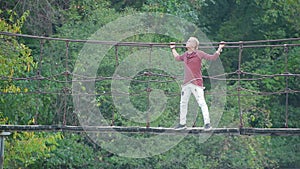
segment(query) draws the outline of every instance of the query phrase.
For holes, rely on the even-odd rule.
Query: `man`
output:
[[[211,128],[208,108],[204,96],[204,90],[202,74],[202,59],[211,60],[216,60],[219,56],[224,46],[224,42],[221,42],[217,51],[212,55],[206,53],[198,49],[199,43],[198,39],[194,37],[190,37],[186,43],[187,51],[182,55],[178,54],[175,48],[175,43],[171,41],[170,47],[172,51],[174,58],[178,61],[184,61],[184,82],[182,86],[180,106],[180,120],[179,124],[174,128],[178,129],[182,129],[186,128],[186,120],[188,104],[189,98],[192,92],[195,97],[202,111],[204,122],[204,128],[209,129]]]

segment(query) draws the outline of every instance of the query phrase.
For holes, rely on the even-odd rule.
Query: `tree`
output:
[[[26,119],[25,121],[21,120],[23,122],[27,123],[31,117],[25,116],[25,112],[21,110],[32,103],[31,98],[26,97],[28,99],[23,105],[19,103],[13,102],[9,104],[12,100],[15,94],[28,92],[29,90],[28,86],[26,86],[26,82],[18,82],[13,78],[20,77],[25,78],[30,76],[32,72],[36,65],[31,54],[31,50],[25,45],[17,40],[17,38],[2,35],[2,40],[0,46],[1,49],[0,54],[0,61],[2,66],[0,68],[0,74],[3,80],[0,81],[1,86],[0,91],[6,95],[1,95],[1,103],[6,106],[1,106],[0,111],[2,113],[8,118],[11,123],[18,121],[22,118]],[[8,10],[7,12],[0,11],[0,30],[3,31],[15,33],[19,33],[23,24],[28,13],[25,13],[18,19],[16,13]],[[8,112],[13,110],[18,114],[13,114]],[[23,113],[22,117],[18,116]],[[18,105],[14,107],[14,103]],[[13,99],[16,100],[16,98]]]
[[[3,8],[14,8],[19,10],[21,6],[30,7],[34,13],[30,15],[32,19],[27,28],[21,29],[30,33],[33,25],[49,25],[49,30],[38,28],[32,31],[40,35],[45,34],[54,37],[62,37],[76,39],[86,39],[102,26],[123,15],[137,12],[126,5],[133,6],[142,11],[169,13],[188,20],[196,24],[213,40],[233,41],[281,38],[299,36],[299,3],[295,0],[263,1],[257,0],[253,1],[247,0],[206,1],[198,0],[189,1],[173,0],[167,2],[159,0],[149,0],[136,2],[91,0],[51,1],[50,5],[44,0],[34,8],[35,3],[29,4],[4,1],[0,2]],[[266,168],[299,167],[298,137],[271,137],[265,136],[259,137],[237,136],[212,136],[206,143],[200,143],[198,137],[187,137],[179,144],[167,152],[150,158],[140,159],[134,159],[122,157],[107,152],[100,147],[94,144],[84,135],[70,134],[47,134],[17,133],[8,139],[8,164],[13,168],[24,166],[31,168],[56,168],[60,167],[75,168],[221,168]],[[59,83],[66,80],[66,62],[68,71],[72,73],[77,56],[83,44],[72,42],[66,42],[30,40],[22,38],[5,37],[1,43],[1,59],[6,63],[9,57],[22,60],[15,61],[13,67],[0,67],[1,73],[7,78],[1,81],[1,92],[9,92],[13,95],[0,95],[3,105],[0,109],[3,113],[2,123],[25,124],[58,124],[62,122],[59,112],[64,109],[68,114],[66,124],[78,124],[73,113],[72,99],[68,97],[64,99],[63,89],[71,89],[70,83]],[[285,100],[281,97],[257,96],[253,97],[242,97],[241,101],[243,114],[244,126],[249,127],[282,127],[282,116],[279,110],[285,109]],[[252,72],[258,74],[267,74],[282,73],[284,69],[284,53],[283,48],[266,48],[264,49],[244,49],[242,64],[243,71]],[[178,91],[179,87],[172,83],[159,84],[151,81],[158,81],[173,80],[169,77],[145,76],[145,72],[141,71],[134,77],[134,81],[130,85],[130,100],[136,108],[142,111],[149,109],[147,87],[156,88],[169,92]],[[114,111],[115,125],[145,125],[131,122],[123,118],[117,111],[110,96],[111,80],[104,80],[96,83],[96,92],[102,94],[96,100],[100,110],[105,113],[106,118],[110,119]],[[271,92],[281,89],[285,84],[283,76],[256,81],[245,81],[241,83],[242,87],[258,92]],[[220,126],[231,127],[237,127],[239,123],[238,101],[235,96],[228,96],[226,108]],[[173,93],[172,97],[168,103],[164,116],[151,123],[151,126],[171,126],[171,119],[177,116],[179,100],[179,96]],[[111,77],[116,69],[115,52],[113,48],[107,54],[99,66],[97,77]],[[231,49],[225,49],[221,57],[226,72],[234,72],[237,68],[237,50]],[[290,126],[298,127],[299,108],[298,101],[300,96],[295,93],[289,95]],[[125,41],[156,42],[168,42],[174,39],[165,36],[153,35],[137,35]],[[288,67],[290,72],[299,74],[299,48],[289,48],[289,57]],[[31,77],[37,74],[37,67],[42,71],[41,75],[50,79],[37,84],[30,82],[9,80],[15,77]],[[125,56],[136,51],[134,47],[122,47],[118,46],[119,62],[125,61]],[[298,89],[299,78],[291,76],[288,80],[290,89]],[[38,95],[26,95],[26,88],[30,91],[41,90],[56,94]],[[228,84],[228,91],[235,91],[239,84],[231,80]],[[5,28],[12,28],[15,21],[11,24],[7,24],[8,19],[1,19],[0,24]],[[165,73],[158,70],[145,70],[159,75]],[[137,138],[149,137],[149,134],[139,134]],[[23,56],[28,56],[33,59],[24,61]],[[240,91],[248,96],[255,96],[245,91]],[[41,54],[44,62],[37,62]],[[22,146],[27,143],[27,147],[23,151]],[[39,19],[43,17],[48,17],[45,21]],[[17,163],[13,163],[15,158],[19,159]],[[38,113],[40,118],[33,118]],[[68,75],[67,80],[73,78]],[[23,42],[25,47],[20,47]],[[123,14],[115,11],[123,11]],[[141,6],[141,2],[146,3]],[[10,48],[14,50],[4,50]]]

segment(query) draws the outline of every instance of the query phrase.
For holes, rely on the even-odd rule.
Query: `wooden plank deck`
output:
[[[0,125],[0,131],[11,132],[16,131],[23,132],[21,131],[42,132],[58,132],[62,131],[67,132],[94,132],[111,133],[115,132],[126,133],[138,133],[161,134],[208,134],[239,135],[263,135],[278,136],[282,136],[286,135],[289,136],[293,135],[300,136],[300,128],[213,128],[209,130],[205,130],[204,128],[200,127],[196,127],[177,130],[173,128],[157,127],[134,127],[112,126],[80,126],[46,125]]]

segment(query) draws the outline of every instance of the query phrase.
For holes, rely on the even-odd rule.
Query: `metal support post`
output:
[[[0,134],[0,169],[3,169],[4,161],[4,144],[5,136],[8,136],[12,133],[8,132],[3,132],[3,130]]]

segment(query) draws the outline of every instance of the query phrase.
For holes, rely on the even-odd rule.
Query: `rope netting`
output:
[[[124,57],[126,52],[132,52],[136,49],[148,49],[149,53],[142,57],[148,57],[151,66],[152,49],[157,48],[165,49],[169,52],[169,43],[126,42],[101,41],[93,40],[81,40],[62,38],[58,38],[17,34],[6,32],[0,32],[2,44],[5,42],[7,37],[14,37],[21,41],[25,38],[32,41],[33,46],[28,45],[31,49],[37,66],[27,75],[17,77],[13,76],[0,76],[2,82],[10,82],[27,89],[14,92],[0,91],[0,94],[4,96],[19,97],[26,95],[33,95],[35,99],[34,107],[28,107],[27,112],[32,114],[33,124],[72,126],[80,126],[77,115],[74,111],[72,96],[72,83],[79,81],[97,83],[100,87],[90,95],[95,95],[99,100],[104,99],[103,96],[111,96],[112,92],[109,87],[112,80],[116,80],[112,75]],[[245,112],[263,112],[263,108],[249,106],[245,108],[246,101],[253,97],[278,97],[278,99],[284,100],[285,110],[277,110],[283,112],[277,123],[282,123],[283,128],[289,128],[289,117],[292,115],[289,113],[290,97],[299,97],[300,90],[299,85],[289,84],[290,79],[299,79],[300,75],[299,70],[292,70],[288,67],[289,61],[289,51],[298,49],[300,45],[300,38],[289,38],[287,39],[264,40],[252,41],[226,42],[225,51],[221,56],[221,61],[225,60],[224,55],[228,53],[236,58],[234,63],[226,63],[226,65],[232,65],[231,69],[225,67],[226,72],[222,74],[212,75],[208,75],[204,72],[204,81],[214,80],[215,81],[225,81],[228,85],[227,90],[222,93],[211,90],[204,91],[206,96],[215,95],[222,95],[237,101],[237,112],[232,112],[239,120],[238,126],[230,126],[239,128],[250,127],[244,123],[250,118],[245,116]],[[108,64],[107,69],[103,70],[98,70],[97,77],[90,77],[77,74],[73,71],[78,51],[86,43],[98,45],[113,45],[114,47],[103,61],[103,65]],[[146,96],[144,100],[146,105],[150,104],[148,98],[150,94],[154,89],[152,83],[159,84],[164,87],[171,83],[175,83],[175,79],[179,80],[180,75],[172,75],[161,71],[154,71],[151,69],[145,69],[134,77],[121,77],[117,80],[131,80],[131,85],[140,84],[144,84],[143,87],[139,86],[127,94],[133,97],[140,97],[142,93]],[[276,64],[271,66],[280,67],[281,72],[272,72],[268,70],[269,75],[264,72],[255,72],[248,70],[244,60],[251,60],[260,59],[256,62],[262,62],[269,57],[261,56],[253,56],[250,50],[260,50],[263,54],[268,48],[268,56],[276,55]],[[282,84],[281,88],[275,88],[263,90],[256,86],[256,88],[248,84],[260,84],[271,79]],[[118,112],[111,108],[112,112],[106,112],[111,126],[123,126],[118,120]],[[164,93],[169,97],[180,97],[179,87],[175,90],[164,89]],[[52,111],[46,112],[42,112],[46,109],[49,110],[43,102],[51,102],[48,100],[43,100],[45,95],[52,99]],[[206,43],[200,43],[201,48],[215,48],[219,42],[212,42],[212,47]],[[151,127],[150,113],[147,118],[144,126]],[[185,43],[176,43],[177,47],[184,51]],[[48,128],[34,128],[35,131],[50,129]],[[177,106],[179,112],[179,100],[177,99]],[[227,70],[233,70],[232,67],[237,68],[233,71],[227,72]],[[82,130],[75,127],[70,130]],[[101,106],[105,108],[105,101]],[[261,68],[263,64],[256,65]],[[147,106],[141,108],[139,109],[147,109]],[[174,113],[177,118],[179,113]],[[20,123],[15,126],[20,128]]]

